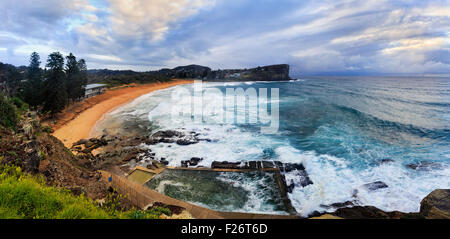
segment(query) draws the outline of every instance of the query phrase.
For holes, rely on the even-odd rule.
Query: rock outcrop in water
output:
[[[432,192],[426,197],[421,201],[420,212],[424,217],[431,219],[450,219],[450,189],[437,189]]]
[[[373,191],[384,188],[387,188],[388,186],[387,184],[381,181],[375,181],[377,182],[368,183],[363,185],[363,187],[370,191]]]

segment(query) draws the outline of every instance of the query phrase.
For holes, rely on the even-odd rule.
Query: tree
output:
[[[20,93],[21,81],[23,80],[23,76],[20,72],[19,69],[14,66],[13,65],[0,63],[0,87],[3,92],[8,96],[15,96],[19,94]]]
[[[70,100],[74,101],[84,96],[85,92],[85,86],[87,83],[87,68],[86,63],[84,59],[77,61],[75,56],[71,52],[66,58],[67,60],[66,64],[67,86],[67,91],[69,99]]]
[[[28,68],[27,76],[27,80],[24,86],[24,99],[31,107],[36,107],[42,103],[43,99],[42,100],[43,94],[43,89],[42,71],[40,67],[40,58],[39,53],[33,52],[30,57],[30,64]]]
[[[88,79],[88,74],[87,67],[86,63],[84,59],[80,59],[78,62],[78,67],[80,71],[81,79],[81,87],[78,94],[79,98],[84,97],[85,95],[85,86],[87,85]]]
[[[45,93],[43,111],[46,112],[50,112],[53,116],[57,113],[62,111],[67,104],[67,98],[68,100],[66,85],[66,76],[64,70],[64,57],[58,52],[53,52],[48,57],[46,66],[48,69],[46,73],[45,89]]]
[[[65,68],[67,79],[67,92],[69,100],[75,101],[78,97],[79,99],[79,94],[81,86],[81,76],[78,63],[75,56],[71,53],[66,58],[66,68]]]

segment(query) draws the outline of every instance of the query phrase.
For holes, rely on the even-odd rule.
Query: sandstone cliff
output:
[[[278,65],[273,65],[254,68],[248,69],[241,69],[219,70],[213,71],[208,75],[207,80],[238,80],[261,81],[279,81],[290,80],[289,73],[289,65],[285,64],[280,64]]]

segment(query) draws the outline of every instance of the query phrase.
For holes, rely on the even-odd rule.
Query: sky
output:
[[[127,0],[0,0],[0,62],[28,66],[29,56],[33,51],[40,53],[43,67],[48,54],[57,50],[66,55],[71,52],[76,56],[86,60],[89,69],[109,69],[145,71],[191,64],[205,65],[215,69],[244,68],[283,63],[291,64],[291,75],[334,74],[450,74],[450,0],[437,1],[408,0],[402,1],[366,0],[320,1],[312,0]]]

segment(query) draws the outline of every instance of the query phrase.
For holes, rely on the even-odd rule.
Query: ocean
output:
[[[263,88],[279,90],[278,108],[279,112],[279,126],[275,133],[261,133],[261,123],[207,122],[190,121],[171,112],[174,106],[180,109],[192,109],[192,97],[179,97],[175,103],[168,100],[182,87],[192,91],[192,86],[178,86],[145,95],[109,113],[96,126],[97,133],[150,135],[159,130],[171,129],[188,132],[195,132],[205,139],[196,144],[182,145],[163,143],[152,145],[142,145],[156,153],[156,157],[168,159],[170,166],[181,166],[181,161],[196,157],[203,158],[199,165],[209,167],[213,161],[242,162],[256,160],[270,160],[303,164],[313,184],[303,187],[298,185],[288,195],[297,211],[304,216],[316,211],[324,212],[331,209],[325,205],[350,201],[357,205],[371,205],[387,211],[418,212],[422,198],[436,188],[450,188],[450,78],[396,77],[305,77],[298,80],[282,82],[203,82],[202,89],[219,89],[217,96],[211,95],[203,99],[203,104],[221,106],[225,99],[220,92],[225,93],[227,88],[259,89]],[[235,211],[258,212],[272,212],[270,205],[264,205],[267,200],[261,197],[261,187],[255,187],[253,182],[235,184],[246,190],[248,201]],[[250,116],[259,112],[252,110],[268,102],[248,102],[248,108],[237,108],[235,112],[244,111]],[[362,185],[377,181],[383,181],[387,186],[376,190],[369,190]],[[294,171],[286,174],[287,182],[297,182],[299,176]]]

